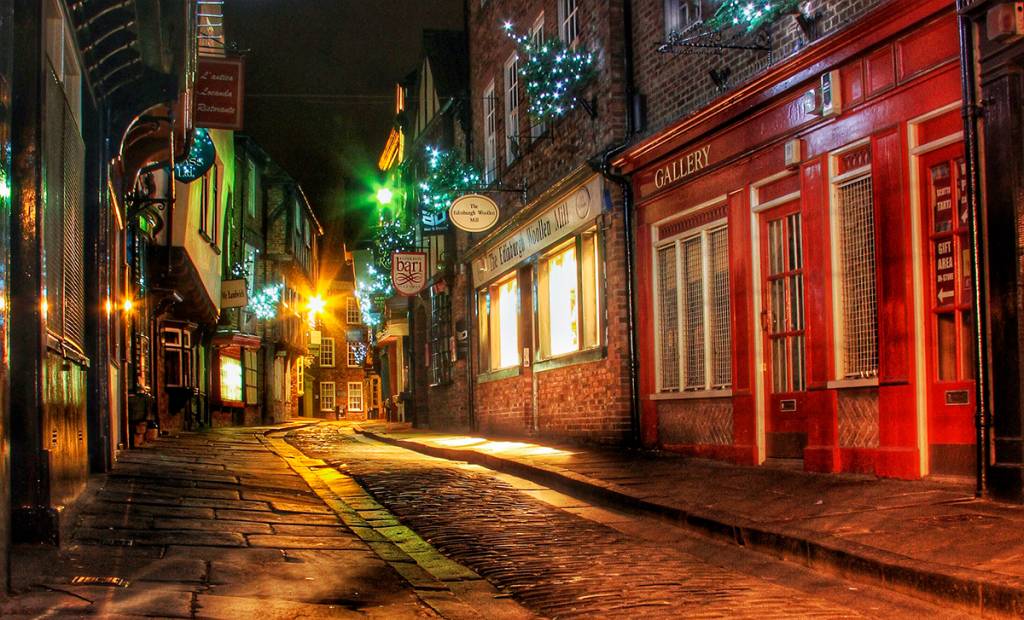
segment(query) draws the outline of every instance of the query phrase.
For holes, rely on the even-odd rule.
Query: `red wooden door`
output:
[[[970,274],[967,203],[965,192],[965,168],[962,144],[955,144],[930,153],[920,158],[921,195],[928,273],[926,287],[927,331],[927,360],[929,462],[931,474],[973,475],[975,466],[974,416],[975,412],[974,379],[972,284]]]
[[[807,446],[806,389],[806,323],[804,297],[804,255],[802,219],[799,200],[766,210],[760,217],[762,290],[763,365],[766,389],[766,455],[770,458],[803,458],[803,449]]]

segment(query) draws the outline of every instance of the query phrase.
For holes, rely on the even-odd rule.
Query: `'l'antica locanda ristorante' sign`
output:
[[[243,129],[244,73],[244,62],[239,58],[221,59],[199,58],[195,82],[194,124],[196,127],[239,130]]]

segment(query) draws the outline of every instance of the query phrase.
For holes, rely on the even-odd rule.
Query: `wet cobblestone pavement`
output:
[[[322,459],[360,482],[382,505],[448,557],[472,569],[541,615],[554,617],[820,618],[903,617],[921,610],[867,599],[855,605],[816,593],[821,584],[805,583],[800,590],[777,582],[793,568],[775,569],[780,563],[759,558],[753,563],[764,575],[739,572],[681,550],[679,545],[659,544],[556,507],[507,481],[507,477],[473,466],[436,459],[364,439],[342,425],[324,424],[291,433],[287,440],[311,457]],[[839,590],[858,591],[840,584]]]

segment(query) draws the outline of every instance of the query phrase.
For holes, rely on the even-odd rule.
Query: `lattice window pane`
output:
[[[320,411],[333,411],[335,408],[335,382],[320,382]]]
[[[840,266],[842,274],[843,372],[846,378],[860,378],[878,376],[877,308],[874,208],[872,194],[872,178],[868,176],[843,185],[838,188],[840,227]]]
[[[700,236],[687,240],[682,244],[683,260],[683,306],[684,353],[685,365],[684,369],[686,389],[703,389],[706,383],[705,376],[705,348],[702,245]]]
[[[731,386],[731,372],[732,368],[730,316],[728,237],[727,228],[722,228],[709,233],[710,281],[711,321],[710,330],[711,334],[712,388],[724,388]]]
[[[660,390],[665,391],[674,391],[679,389],[678,310],[678,299],[676,265],[676,245],[658,249],[657,255],[658,277],[658,319],[660,378]]]

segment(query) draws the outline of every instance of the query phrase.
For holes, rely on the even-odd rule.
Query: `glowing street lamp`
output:
[[[318,294],[309,298],[307,302],[307,310],[311,321],[318,315],[322,314],[326,307],[326,301]]]
[[[394,197],[394,194],[392,190],[386,187],[382,187],[377,190],[376,195],[376,199],[379,204],[383,206],[390,205]]]

